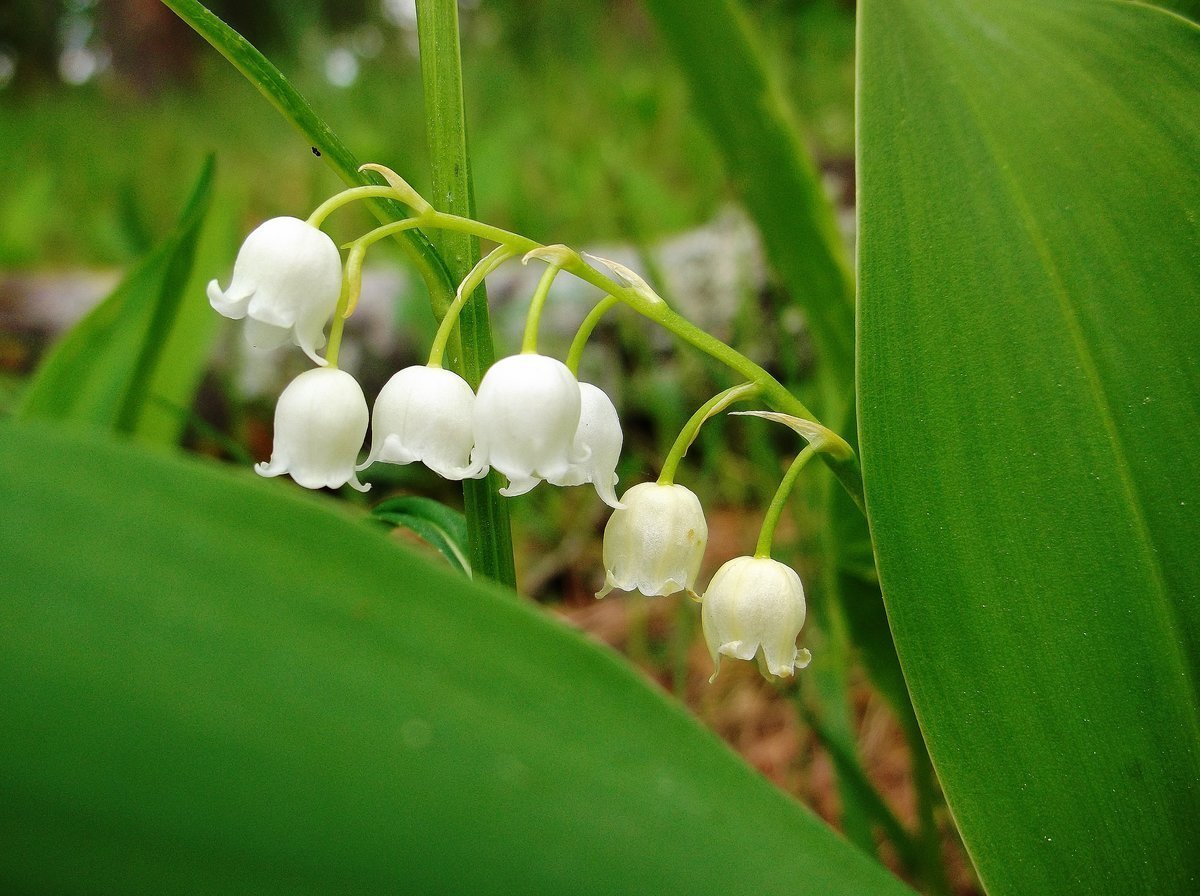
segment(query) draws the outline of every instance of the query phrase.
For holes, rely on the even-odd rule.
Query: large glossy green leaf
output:
[[[0,605],[0,791],[0,888],[7,892],[140,893],[709,894],[752,893],[903,894],[906,888],[753,772],[684,712],[610,653],[504,591],[477,585],[395,547],[373,528],[282,485],[59,430],[0,424],[0,566],[6,583]]]
[[[209,158],[175,229],[124,279],[114,292],[74,327],[60,341],[39,368],[24,395],[17,413],[18,417],[63,420],[126,432],[134,431],[154,397],[152,387],[165,362],[164,349],[174,329],[189,283],[197,239],[212,196],[213,160]]]
[[[1200,479],[1197,422],[1200,418],[1200,29],[1151,6],[1093,0],[864,0],[860,4],[860,432],[867,501],[889,619],[915,706],[950,805],[990,894],[1196,893],[1200,887],[1200,744],[1196,688],[1200,643],[1200,517],[1195,506]]]

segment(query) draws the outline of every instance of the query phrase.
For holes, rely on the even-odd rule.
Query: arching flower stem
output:
[[[537,352],[537,340],[540,318],[553,281],[561,269],[558,264],[551,263],[544,272],[532,297],[527,315],[521,349],[522,353],[529,354]]]
[[[477,263],[458,287],[455,297],[443,318],[433,340],[427,364],[428,367],[440,368],[454,326],[465,303],[487,276],[507,260],[515,256],[516,252],[505,245],[501,244]]]
[[[712,416],[724,410],[735,402],[751,398],[759,394],[759,385],[753,382],[746,382],[722,391],[708,401],[697,410],[681,430],[668,453],[657,481],[660,486],[673,484],[677,467],[696,438],[703,423]]]
[[[815,415],[783,385],[760,366],[675,312],[658,296],[641,285],[625,285],[597,270],[576,253],[570,251],[556,259],[559,268],[594,286],[675,335],[679,339],[722,363],[757,387],[759,396],[776,410],[798,417],[815,421]],[[409,227],[440,228],[470,234],[508,249],[511,254],[541,254],[552,248],[504,229],[468,218],[437,211],[427,206],[413,218],[382,227],[364,236],[364,240],[376,234],[384,236]],[[822,457],[860,509],[864,508],[862,479],[856,456],[845,458],[822,452]],[[353,198],[387,195],[405,202],[417,210],[419,197],[414,199],[403,191],[388,192],[389,188],[372,186],[350,189],[340,196],[367,190]],[[461,304],[457,298],[442,323],[449,319],[451,326]]]
[[[777,525],[800,473],[809,460],[822,450],[822,444],[817,440],[806,446],[795,458],[785,474],[765,514],[754,555],[755,559],[770,559],[772,542]]]
[[[342,287],[332,322],[325,355],[328,368],[333,369],[338,369],[338,361],[345,320],[347,316],[347,309],[350,299],[351,288],[348,270],[343,276]]]
[[[306,222],[315,227],[320,228],[328,216],[338,209],[355,201],[372,198],[386,198],[393,199],[397,198],[397,191],[390,186],[380,185],[366,185],[345,190],[327,199],[313,211]]]
[[[569,370],[577,376],[583,352],[592,333],[604,315],[616,305],[622,301],[619,297],[610,294],[603,299],[592,309],[581,323],[571,344],[565,363]]]

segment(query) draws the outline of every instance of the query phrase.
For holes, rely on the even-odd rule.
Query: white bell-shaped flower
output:
[[[613,512],[605,528],[602,553],[606,574],[605,586],[596,596],[603,597],[612,590],[638,591],[648,596],[667,595],[694,587],[707,542],[708,530],[702,507],[696,495],[685,487],[674,484],[642,483],[631,487],[621,499],[624,507]]]
[[[453,371],[427,366],[410,366],[395,373],[384,386],[375,401],[372,416],[372,448],[361,470],[375,461],[398,464],[421,462],[444,478],[458,480],[486,476],[487,467],[472,464],[470,458],[474,442],[473,416],[475,396],[468,383]]]
[[[579,383],[581,402],[581,413],[574,439],[574,450],[577,456],[586,455],[586,460],[573,464],[560,476],[546,477],[553,485],[572,486],[593,483],[601,500],[617,510],[623,506],[615,494],[615,486],[618,480],[616,469],[623,442],[623,436],[620,420],[613,403],[601,389],[589,383]]]
[[[526,493],[543,480],[553,480],[566,476],[571,467],[588,459],[586,447],[575,451],[575,435],[580,421],[581,395],[578,382],[565,365],[554,359],[533,352],[500,359],[485,374],[476,397],[474,415],[475,448],[472,454],[472,464],[495,469],[509,478],[509,485],[499,493],[510,497]]]
[[[744,660],[757,659],[765,676],[779,678],[792,676],[796,667],[805,668],[811,660],[810,651],[796,646],[796,640],[807,616],[802,583],[797,573],[788,566],[768,558],[740,557],[726,562],[713,577],[703,597],[702,624],[704,635],[716,668],[710,681],[717,677],[721,655]]]
[[[246,318],[245,339],[255,348],[270,349],[283,344],[290,338],[318,365],[327,364],[315,352],[325,344],[324,327],[335,311],[342,288],[342,270],[340,253],[331,238],[319,229],[297,218],[279,217],[264,222],[247,237],[238,253],[229,287],[223,291],[215,279],[208,284],[207,293],[211,306],[223,316],[238,320]]]
[[[348,483],[361,492],[370,488],[357,480],[355,465],[369,425],[369,412],[361,387],[351,375],[336,368],[317,368],[302,373],[283,390],[276,407],[273,451],[269,462],[256,464],[255,469],[260,475],[270,477],[288,473],[299,485],[313,489],[325,487],[336,488]]]

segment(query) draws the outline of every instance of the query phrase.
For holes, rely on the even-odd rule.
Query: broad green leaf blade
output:
[[[185,298],[198,235],[212,196],[213,159],[208,160],[177,225],[168,237],[129,274],[109,297],[91,311],[60,340],[35,374],[17,411],[17,417],[61,420],[124,432],[134,431],[151,398],[151,384],[164,359],[163,351]]]
[[[113,893],[730,894],[904,894],[906,888],[749,769],[683,711],[603,648],[511,596],[427,564],[322,503],[280,486],[190,461],[44,428],[0,424],[0,562],[7,584],[0,606],[0,780],[5,781],[0,880],[7,891]]]
[[[771,262],[796,302],[803,307],[822,362],[822,373],[830,377],[831,394],[842,394],[853,376],[853,280],[831,208],[814,165],[806,153],[792,114],[778,84],[768,75],[737,0],[645,0],[691,87],[696,108],[723,154],[729,176],[758,227]]]
[[[1175,16],[1141,5],[1083,0],[1028,3],[1014,0],[864,0],[860,5],[860,431],[868,507],[888,614],[912,697],[951,809],[990,894],[1195,893],[1200,886],[1200,742],[1196,688],[1200,643],[1200,516],[1193,505],[1200,477],[1196,424],[1200,414],[1200,177],[1200,30]]]
[[[386,500],[372,509],[372,516],[391,526],[402,526],[412,531],[438,550],[455,568],[468,575],[472,574],[469,557],[467,521],[465,515],[435,500],[420,496],[403,496]]]

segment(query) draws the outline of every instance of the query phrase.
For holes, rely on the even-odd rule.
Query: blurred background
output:
[[[56,336],[112,290],[119,278],[171,228],[207,155],[217,156],[217,195],[197,260],[202,277],[227,282],[239,241],[259,222],[275,215],[303,216],[342,185],[314,152],[240,75],[156,0],[4,0],[0,13],[0,414],[13,408],[29,375]],[[640,3],[623,0],[464,0],[460,2],[466,103],[479,218],[544,242],[563,242],[639,268],[684,314],[768,368],[803,398],[811,392],[812,358],[802,314],[766,266],[757,233],[740,207],[682,79]],[[608,512],[591,490],[542,488],[511,502],[521,590],[617,649],[683,702],[766,775],[838,826],[843,818],[832,759],[803,718],[820,701],[802,680],[784,689],[764,682],[751,664],[726,663],[714,685],[695,606],[685,599],[592,598],[603,580],[599,541]],[[413,0],[215,0],[208,5],[269,56],[359,158],[388,165],[424,191],[428,168]],[[785,89],[852,247],[854,7],[850,0],[755,0],[745,3],[770,71]],[[620,490],[653,476],[682,423],[708,397],[734,382],[722,369],[619,312],[608,317],[585,358],[582,377],[605,387],[622,413],[626,436]],[[726,559],[752,551],[762,513],[798,440],[764,421],[736,418],[707,425],[678,477],[702,499],[710,517],[710,545],[701,583]],[[284,383],[306,365],[297,351],[252,356],[213,313],[213,360],[193,408],[172,409],[186,418],[187,449],[243,465],[270,454],[272,405]],[[343,358],[371,399],[393,370],[422,360],[435,325],[422,287],[393,246],[381,242],[369,257],[362,307],[351,322]],[[860,672],[853,673],[854,742],[867,775],[902,823],[915,827],[911,764],[896,721]],[[817,490],[798,491],[778,537],[778,557],[798,569],[819,603]],[[535,272],[511,264],[489,279],[499,354],[515,350]],[[544,322],[543,350],[561,355],[596,294],[560,277]],[[461,507],[458,489],[421,468],[375,465],[370,503],[394,494],[426,494]],[[951,891],[977,892],[947,818],[940,818]],[[353,208],[334,215],[329,229],[344,241],[373,225]],[[820,648],[822,620],[815,612],[801,642]],[[881,836],[883,858],[896,864]]]

